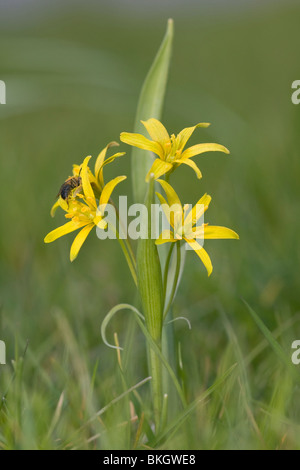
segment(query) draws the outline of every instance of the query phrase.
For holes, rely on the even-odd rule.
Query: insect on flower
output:
[[[82,186],[81,187],[82,180],[80,176],[76,176],[72,176],[67,179],[62,185],[57,195],[58,198],[59,196],[64,200],[68,200],[69,197],[73,189],[77,188],[74,192],[74,195],[78,193],[81,190]]]
[[[44,239],[45,243],[50,243],[64,235],[80,229],[73,242],[70,252],[70,260],[73,261],[77,256],[83,244],[91,230],[96,227],[104,230],[108,226],[104,216],[106,206],[109,202],[112,193],[115,187],[122,181],[126,179],[126,176],[119,176],[104,184],[103,175],[103,166],[118,157],[124,155],[124,153],[117,153],[105,160],[107,150],[116,143],[112,143],[107,145],[100,153],[95,164],[95,174],[93,174],[88,165],[91,156],[86,157],[81,165],[73,165],[73,176],[68,178],[62,185],[58,194],[59,198],[52,207],[50,216],[54,216],[57,208],[60,207],[65,211],[65,217],[70,220],[66,223],[48,233]],[[79,190],[82,193],[78,194]],[[97,197],[95,192],[97,190]]]

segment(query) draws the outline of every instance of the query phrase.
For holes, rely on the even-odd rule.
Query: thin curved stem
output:
[[[128,233],[126,233],[126,237],[125,239],[121,238],[125,241],[124,242],[126,245],[127,250],[132,260],[133,265],[136,266],[136,259],[131,245],[130,240],[128,237]],[[116,213],[117,218],[119,225],[121,224],[123,232],[125,231],[123,225],[122,220],[120,217],[120,215],[119,210],[111,199],[110,198],[110,203],[114,206]]]
[[[166,297],[167,288],[168,274],[171,257],[173,251],[174,245],[174,243],[171,243],[167,257],[164,270],[163,287],[163,298],[165,303]]]
[[[118,231],[116,229],[116,234],[126,260],[132,276],[135,284],[137,287],[137,278],[136,267],[128,250],[128,248],[127,244],[125,244],[123,239],[120,238],[119,235]]]
[[[181,260],[180,244],[179,240],[177,243],[176,241],[176,269],[174,278],[173,285],[168,304],[164,311],[163,316],[164,320],[173,302],[175,295],[179,277]]]
[[[129,250],[128,249],[128,244],[125,244],[124,239],[120,238],[118,230],[111,223],[109,228],[113,229],[119,242],[126,260],[130,271],[134,282],[137,287],[137,276],[135,259],[133,260]]]

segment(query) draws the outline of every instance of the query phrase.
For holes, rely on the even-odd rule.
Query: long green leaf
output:
[[[160,119],[162,111],[167,81],[172,48],[173,34],[173,20],[169,19],[165,36],[159,50],[149,71],[142,88],[139,99],[134,128],[134,132],[145,134],[145,127],[141,124],[141,120],[146,120],[150,118]],[[135,202],[143,203],[145,198],[147,186],[145,182],[145,178],[153,162],[153,159],[150,152],[143,149],[133,148],[132,153],[132,171],[133,193]]]

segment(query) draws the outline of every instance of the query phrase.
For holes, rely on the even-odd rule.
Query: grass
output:
[[[106,333],[113,343],[115,331],[124,350],[120,356],[101,342],[100,329],[104,316],[117,303],[134,303],[135,292],[119,247],[110,240],[101,245],[96,237],[90,236],[78,259],[71,265],[68,260],[70,237],[45,246],[42,238],[58,223],[50,218],[49,211],[61,182],[69,175],[72,164],[91,154],[95,157],[99,150],[125,130],[131,131],[139,90],[164,30],[166,18],[153,20],[92,15],[87,8],[83,17],[75,9],[73,15],[46,17],[37,24],[1,27],[0,78],[7,83],[7,105],[0,107],[1,195],[0,268],[1,301],[0,337],[7,345],[7,366],[0,366],[0,448],[7,449],[122,449],[144,448],[146,443],[161,449],[300,449],[299,430],[298,367],[286,365],[282,358],[291,359],[291,343],[300,336],[299,268],[299,137],[300,109],[291,103],[291,82],[298,78],[297,49],[299,6],[259,8],[248,15],[225,13],[214,21],[200,12],[192,17],[175,15],[175,46],[164,116],[167,127],[176,131],[200,121],[213,122],[211,127],[196,134],[205,142],[211,140],[224,144],[232,151],[229,158],[219,153],[197,158],[204,182],[192,180],[189,168],[173,175],[182,198],[193,204],[200,193],[209,192],[213,197],[209,212],[209,222],[231,227],[240,234],[240,242],[220,241],[206,245],[215,266],[210,279],[194,255],[189,251],[174,310],[175,316],[186,316],[193,326],[190,331],[184,321],[173,323],[179,347],[174,363],[190,408],[183,410],[174,390],[170,392],[170,410],[166,430],[155,437],[148,425],[151,420],[150,391],[144,338],[129,312],[115,316]],[[130,161],[127,157],[112,165],[106,175],[130,174]],[[257,315],[267,329],[258,328]],[[242,299],[250,305],[252,315]]]

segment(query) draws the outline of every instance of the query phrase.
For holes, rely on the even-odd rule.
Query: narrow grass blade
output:
[[[246,306],[251,316],[262,333],[278,357],[281,361],[287,368],[290,372],[294,379],[300,383],[300,375],[295,367],[292,363],[290,356],[286,354],[286,353],[280,345],[275,339],[273,335],[260,318],[244,299],[242,299]]]
[[[233,346],[235,355],[237,360],[240,373],[240,377],[242,380],[242,384],[244,388],[247,402],[251,401],[251,392],[245,361],[239,343],[238,339],[232,326],[228,318],[228,317],[223,308],[218,302],[217,307],[219,311],[223,321],[224,325],[226,331],[231,345]]]
[[[157,355],[167,370],[172,380],[184,407],[185,405],[185,398],[183,392],[174,372],[161,352],[160,349],[152,338],[146,327],[143,322],[144,318],[138,309],[129,304],[120,304],[111,309],[110,311],[106,316],[103,321],[101,327],[101,335],[104,342],[108,347],[116,349],[122,349],[122,348],[109,344],[106,338],[106,329],[108,324],[111,319],[118,311],[127,309],[132,311],[134,314],[137,322],[150,346]]]
[[[136,315],[136,319],[144,335],[150,346],[155,353],[161,361],[165,367],[169,374],[178,393],[178,395],[184,407],[186,406],[186,402],[185,397],[183,391],[173,370],[163,355],[160,349],[152,338],[144,324],[141,320],[139,316]]]
[[[151,377],[146,377],[146,378],[142,380],[121,394],[117,397],[115,398],[109,403],[101,409],[95,414],[87,421],[79,428],[81,429],[89,424],[94,420],[99,417],[103,414],[113,405],[125,397],[132,392],[146,383],[152,379]]]
[[[151,443],[151,446],[155,448],[171,437],[190,415],[195,408],[221,386],[228,377],[229,377],[236,366],[234,363],[221,377],[216,380],[212,386],[211,386],[195,400],[183,410],[183,412],[177,416],[175,420],[166,428],[164,430],[161,434],[156,437],[155,441]]]

